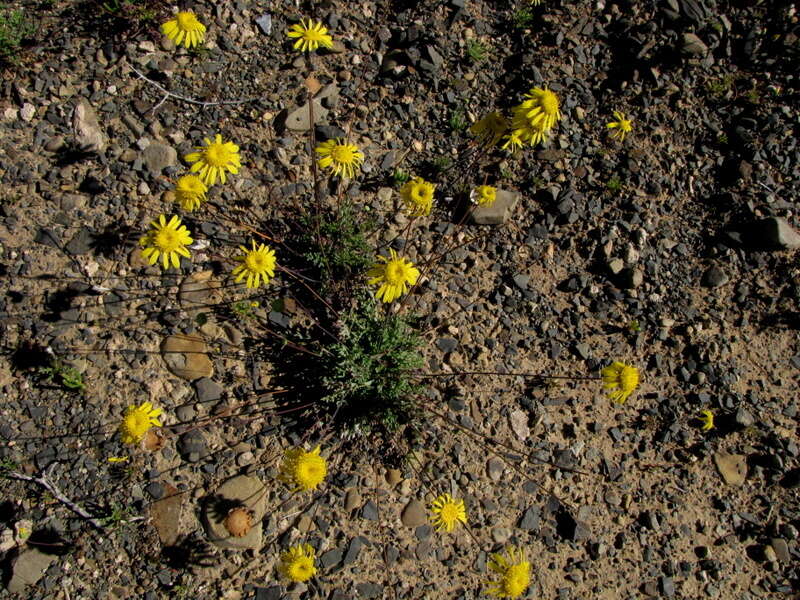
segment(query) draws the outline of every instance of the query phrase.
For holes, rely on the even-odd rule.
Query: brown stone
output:
[[[180,334],[166,337],[161,344],[161,354],[170,372],[183,379],[191,381],[205,377],[212,377],[214,373],[213,364],[209,357],[209,353],[206,343],[199,335]]]
[[[149,510],[151,521],[157,532],[163,546],[171,546],[176,544],[179,537],[180,527],[180,519],[182,506],[183,494],[180,494],[176,488],[169,483],[162,484],[165,491],[164,497],[152,503]]]

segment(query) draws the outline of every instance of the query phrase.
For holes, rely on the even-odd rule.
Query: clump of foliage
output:
[[[469,41],[467,49],[467,54],[471,61],[475,63],[479,63],[483,61],[487,58],[488,52],[487,46],[478,41]]]
[[[410,174],[398,168],[393,172],[392,177],[395,186],[400,186],[406,183],[410,178]]]
[[[307,240],[311,248],[305,255],[308,260],[322,271],[327,279],[340,279],[348,275],[365,270],[371,263],[372,250],[365,238],[364,231],[370,224],[356,219],[354,208],[349,202],[343,202],[338,210],[320,216],[317,223],[307,222],[306,226],[309,236]]]
[[[418,410],[415,399],[422,387],[413,380],[413,373],[424,365],[420,350],[422,341],[408,318],[398,315],[389,315],[378,310],[373,300],[360,299],[357,307],[344,317],[341,325],[339,341],[327,347],[328,351],[321,365],[322,403],[328,405],[342,421],[350,426],[354,432],[368,433],[378,426],[389,432],[414,419]]]
[[[524,8],[514,12],[513,17],[513,22],[515,27],[519,29],[525,29],[530,27],[533,23],[535,16],[533,12],[530,9]]]
[[[463,109],[459,107],[451,111],[448,123],[453,130],[458,132],[462,131],[466,129],[468,124],[467,122],[465,113]]]
[[[68,366],[57,360],[54,360],[49,367],[39,367],[39,375],[43,377],[48,382],[61,385],[65,388],[70,390],[81,391],[85,389],[82,373],[73,367]]]
[[[8,11],[5,5],[0,5],[0,60],[9,61],[13,61],[20,49],[23,41],[34,33],[35,29],[34,25],[25,18],[23,11],[19,10]]]
[[[623,185],[622,180],[616,175],[611,176],[606,183],[606,188],[614,195],[619,194],[622,189]]]
[[[102,10],[107,14],[115,18],[133,22],[149,22],[154,20],[157,16],[160,2],[152,0],[104,0],[101,5]]]

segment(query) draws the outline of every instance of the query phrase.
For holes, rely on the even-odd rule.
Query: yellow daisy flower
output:
[[[371,285],[380,285],[376,295],[385,303],[390,303],[408,291],[409,287],[415,285],[419,277],[420,273],[410,261],[398,256],[394,249],[390,249],[390,257],[381,256],[377,257],[380,262],[376,263],[368,272],[368,276],[372,278],[367,281]]]
[[[190,11],[177,12],[174,19],[166,22],[161,25],[161,31],[179,47],[182,43],[187,48],[191,48],[203,42],[206,30],[206,26],[199,22],[195,14]]]
[[[313,450],[309,452],[299,447],[286,450],[279,472],[278,479],[293,487],[293,491],[308,491],[316,489],[323,481],[327,473],[327,464],[325,458],[320,455],[320,447],[318,446]]]
[[[470,127],[470,133],[476,137],[479,144],[487,147],[496,145],[502,138],[508,129],[508,120],[499,112],[495,111],[488,114]]]
[[[611,137],[624,141],[625,135],[632,131],[632,120],[626,119],[625,118],[624,114],[618,111],[614,111],[613,116],[617,120],[607,123],[606,127],[610,129],[616,129],[611,133]]]
[[[190,257],[190,253],[186,246],[192,244],[193,240],[185,226],[181,225],[181,219],[177,216],[173,215],[167,223],[166,216],[162,214],[157,220],[151,223],[151,228],[140,240],[140,244],[143,248],[141,252],[143,257],[152,265],[156,263],[161,256],[163,269],[168,269],[170,265],[176,268],[180,266],[180,256]]]
[[[471,191],[470,196],[471,202],[480,206],[491,206],[496,201],[496,188],[492,186],[482,185],[483,186],[478,186]]]
[[[121,441],[126,444],[135,444],[139,443],[150,428],[154,426],[160,427],[162,423],[158,420],[158,416],[162,414],[162,409],[153,408],[152,403],[146,402],[137,407],[134,405],[128,407],[119,428],[121,436]]]
[[[315,150],[320,157],[319,162],[320,167],[329,169],[335,175],[352,179],[359,169],[364,158],[363,154],[356,145],[349,144],[342,140],[336,139],[332,139],[320,144]]]
[[[431,505],[432,516],[431,521],[438,531],[443,531],[452,532],[458,523],[467,524],[467,519],[466,508],[463,500],[456,500],[449,494],[445,493],[436,498]]]
[[[708,431],[715,428],[714,419],[714,415],[712,411],[707,409],[703,409],[705,410],[700,411],[700,420],[702,423],[701,429],[704,431]]]
[[[415,177],[404,184],[400,190],[400,195],[402,200],[406,206],[406,214],[410,216],[425,216],[429,215],[432,209],[433,197],[435,185],[427,182],[421,177]]]
[[[183,209],[190,212],[198,208],[206,199],[206,195],[208,188],[198,176],[193,174],[188,174],[179,178],[176,184],[175,193],[175,199]]]
[[[333,45],[332,39],[327,30],[320,22],[316,22],[311,19],[305,21],[301,19],[300,23],[294,24],[287,33],[288,38],[298,38],[294,43],[293,48],[302,52],[311,51],[316,50],[320,45],[329,48]]]
[[[257,246],[255,241],[251,240],[251,249],[247,249],[244,245],[239,248],[245,253],[235,258],[242,263],[233,270],[232,275],[236,277],[235,281],[238,283],[246,277],[246,286],[249,288],[258,288],[262,283],[266,285],[274,275],[276,263],[275,252],[267,246],[263,244]]]
[[[315,575],[317,570],[315,566],[315,552],[312,546],[306,543],[293,546],[286,552],[281,553],[278,569],[281,575],[294,582],[305,582]]]
[[[239,151],[239,147],[232,142],[223,142],[221,134],[217,134],[214,141],[208,138],[204,138],[204,145],[196,147],[196,151],[185,155],[184,160],[192,164],[189,171],[197,173],[206,185],[214,185],[218,177],[223,185],[226,181],[226,171],[236,174],[241,166]]]
[[[603,383],[603,388],[606,389],[612,401],[620,404],[625,402],[638,386],[639,382],[639,372],[637,368],[615,361],[611,365],[606,367],[601,370],[601,375]]]
[[[532,146],[539,144],[547,139],[547,134],[561,118],[558,96],[553,92],[545,88],[534,87],[525,96],[526,100],[511,110],[513,114],[511,128],[513,133],[516,133],[519,140]],[[511,144],[513,149],[515,144]]]
[[[524,552],[513,546],[506,548],[506,557],[499,553],[491,554],[487,567],[496,574],[497,579],[491,579],[486,582],[487,587],[486,593],[497,598],[508,599],[519,598],[528,588],[530,584],[530,563],[525,559]]]

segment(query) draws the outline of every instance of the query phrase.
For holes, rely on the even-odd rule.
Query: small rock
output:
[[[528,285],[530,281],[530,275],[521,273],[517,273],[519,274],[514,274],[512,279],[514,283],[520,290],[524,291],[528,289]]]
[[[223,389],[221,385],[206,377],[204,377],[194,382],[198,403],[212,402],[218,400],[222,397]]]
[[[743,485],[747,474],[747,461],[746,456],[721,453],[716,453],[713,458],[716,466],[723,479],[728,485],[737,486]]]
[[[208,349],[205,342],[199,335],[182,334],[166,337],[161,344],[161,354],[169,371],[180,378],[191,381],[205,377],[213,376],[214,368],[208,354]]]
[[[157,142],[152,142],[143,152],[143,161],[149,172],[152,177],[156,177],[160,176],[165,168],[175,166],[178,161],[177,151],[171,146]]]
[[[361,513],[361,518],[372,521],[377,521],[379,516],[377,506],[373,500],[368,500],[362,508]]]
[[[270,13],[266,13],[254,20],[264,35],[271,36],[272,26],[272,17]]]
[[[501,478],[503,470],[503,464],[501,460],[496,457],[491,457],[487,462],[487,471],[489,476],[493,481],[497,481]]]
[[[540,524],[540,511],[538,507],[529,507],[525,512],[518,526],[521,529],[529,531],[538,531]]]
[[[620,276],[621,285],[625,289],[635,289],[641,286],[643,282],[644,275],[642,270],[638,268],[628,268],[623,270]]]
[[[727,273],[721,268],[717,266],[711,266],[703,275],[701,283],[704,287],[716,288],[726,284],[729,280]]]
[[[496,225],[506,223],[511,216],[518,200],[518,194],[514,192],[498,189],[496,192],[496,201],[490,206],[475,206],[471,212],[470,218],[473,223],[483,225]]]
[[[179,287],[178,298],[183,308],[198,311],[202,309],[208,309],[211,305],[215,305],[222,301],[222,295],[220,289],[221,285],[218,280],[212,279],[213,275],[213,271],[207,270],[190,274],[183,279]]]
[[[356,488],[349,488],[345,496],[345,510],[349,512],[354,510],[361,502],[361,496]]]
[[[19,113],[21,119],[26,122],[30,122],[34,118],[36,111],[35,107],[29,103],[25,103],[20,110]]]
[[[171,546],[176,544],[179,537],[180,527],[180,522],[183,494],[179,493],[175,487],[169,484],[163,484],[163,491],[161,499],[156,501],[151,504],[149,509],[151,521],[157,532],[163,546]]]
[[[313,109],[315,122],[318,126],[327,116],[328,110],[325,105],[331,106],[338,101],[338,89],[335,84],[327,84],[315,97],[313,101]],[[287,113],[285,121],[286,128],[293,131],[308,131],[311,125],[308,101],[301,106],[294,109]]]
[[[205,439],[201,431],[197,429],[194,429],[182,434],[179,439],[177,445],[177,449],[180,455],[189,462],[198,462],[206,452],[207,446]]]
[[[226,481],[211,497],[207,497],[202,509],[202,518],[209,541],[219,547],[237,550],[254,549],[260,549],[262,542],[262,520],[265,514],[267,502],[266,488],[260,480],[254,477],[244,475],[240,475]],[[230,509],[243,506],[253,511],[253,526],[243,537],[232,536],[225,527],[224,521]]]
[[[737,424],[743,427],[748,427],[752,426],[755,422],[755,420],[751,413],[747,409],[740,407],[737,411],[735,416],[735,420]]]
[[[689,57],[701,57],[706,56],[708,52],[708,48],[704,42],[695,34],[691,33],[684,33],[681,39],[680,46],[680,50],[683,55]]]
[[[73,129],[77,143],[82,150],[100,153],[104,151],[107,144],[106,137],[99,124],[96,112],[86,99],[81,99],[77,104],[73,112]]]
[[[785,563],[791,563],[792,561],[787,542],[781,538],[771,538],[770,544],[775,554],[777,561]]]
[[[619,258],[614,258],[608,262],[608,268],[612,275],[617,275],[623,271],[624,267],[624,261]]]
[[[519,409],[511,412],[509,418],[511,428],[520,440],[526,440],[530,434],[530,430],[528,424],[528,412]]]
[[[499,544],[503,544],[509,540],[513,532],[509,528],[501,527],[496,527],[492,529],[492,538],[495,543]]]
[[[755,247],[760,247],[772,249],[788,249],[800,247],[800,234],[789,224],[787,220],[781,217],[770,217],[751,223],[743,233],[743,239],[749,245]]]
[[[11,577],[7,584],[7,590],[11,593],[20,593],[29,585],[37,583],[49,566],[57,557],[53,554],[46,554],[35,548],[29,548],[22,551],[13,561],[11,565]]]
[[[386,480],[389,486],[392,487],[396,486],[402,479],[402,475],[400,470],[396,469],[387,469]]]
[[[417,527],[426,524],[428,521],[428,515],[425,507],[418,499],[412,499],[404,508],[401,514],[401,522],[408,527]]]

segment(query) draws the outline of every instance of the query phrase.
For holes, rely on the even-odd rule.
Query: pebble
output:
[[[495,202],[489,206],[475,206],[470,213],[470,219],[474,224],[485,225],[497,225],[505,223],[510,219],[518,200],[518,194],[507,190],[497,189]]]
[[[214,368],[209,356],[209,351],[204,340],[200,336],[187,334],[168,336],[162,342],[160,351],[168,370],[180,378],[191,381],[205,377],[208,378],[213,376]]]
[[[267,497],[265,485],[258,478],[245,475],[239,475],[226,481],[211,496],[207,497],[202,505],[201,519],[205,527],[207,536],[210,542],[219,547],[234,550],[260,549],[262,542],[262,523],[267,507]],[[231,535],[226,528],[224,522],[230,508],[241,506],[253,511],[253,526],[244,536],[238,537]]]
[[[90,103],[86,100],[82,98],[77,104],[73,112],[73,129],[76,141],[81,150],[101,153],[106,149],[107,143],[107,138],[100,126],[96,112]]]
[[[426,524],[428,521],[428,516],[426,508],[418,499],[411,499],[403,509],[401,515],[401,523],[407,527],[417,527]]]
[[[747,457],[743,455],[739,455],[720,453],[716,453],[713,458],[716,466],[725,483],[732,486],[742,486],[747,476]]]

